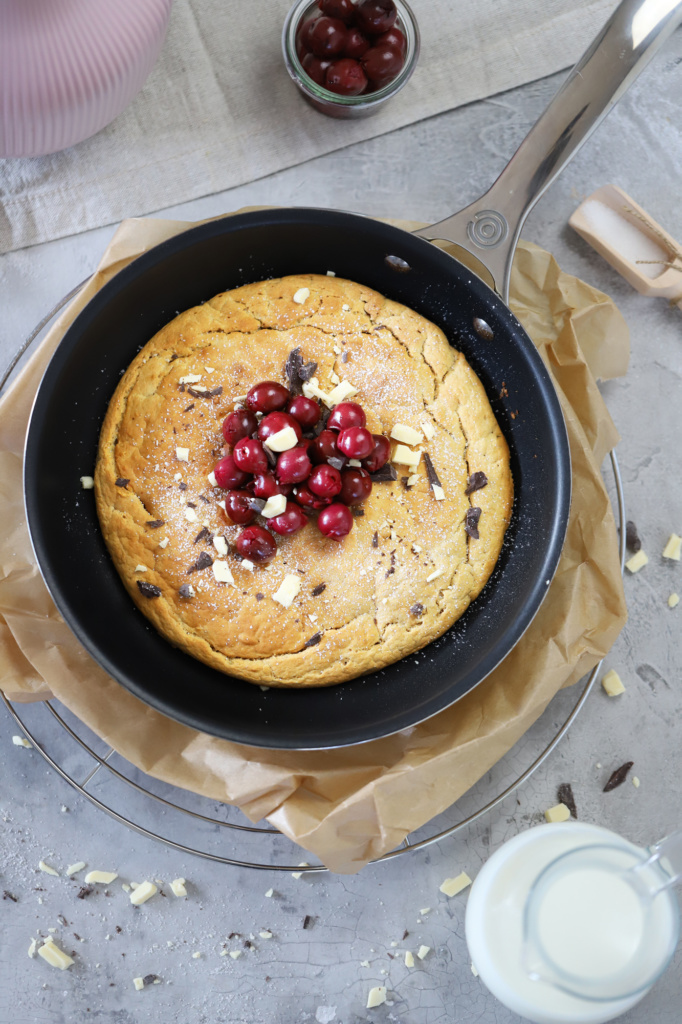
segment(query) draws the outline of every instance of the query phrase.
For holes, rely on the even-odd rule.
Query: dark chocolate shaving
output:
[[[469,478],[467,486],[465,490],[465,495],[469,495],[477,490],[481,489],[488,484],[488,479],[486,475],[483,471],[475,471]]]
[[[634,763],[633,761],[628,761],[615,770],[611,775],[603,788],[603,792],[609,792],[623,784],[626,779],[628,774]]]
[[[407,476],[402,476],[400,479],[401,484],[405,490],[406,490],[410,489],[410,485],[408,483],[409,477]]]
[[[571,815],[574,819],[578,819],[577,809],[571,785],[570,783],[563,783],[558,786],[557,795],[558,802],[563,803],[568,809]]]
[[[196,509],[197,506],[196,503],[190,502],[192,501],[187,501],[187,507],[194,509]]]
[[[199,499],[203,501],[204,503],[209,504],[209,500],[205,495],[201,494],[199,495]]]
[[[59,914],[57,917],[58,921],[65,927],[67,927],[69,923],[66,919],[63,914]]]
[[[188,600],[193,597],[193,590],[190,584],[184,584],[180,586],[178,593],[181,597]]]
[[[470,507],[467,511],[465,518],[465,532],[473,539],[479,540],[478,525],[482,510],[477,507]]]
[[[88,896],[93,892],[92,888],[88,886],[83,886],[77,894],[77,898],[84,899]]]
[[[206,540],[209,544],[211,541],[213,536],[206,526],[204,526],[195,538],[193,542],[195,544],[201,541]]]
[[[373,483],[390,482],[397,480],[397,472],[394,466],[388,463],[386,463],[381,469],[370,475]]]
[[[196,571],[200,571],[209,567],[213,564],[213,558],[205,552],[201,552],[196,562],[187,570],[187,574],[190,574]]]
[[[307,382],[314,376],[317,370],[318,366],[317,362],[311,361],[302,365],[299,370],[299,377],[301,381]]]
[[[348,351],[344,351],[342,354],[341,358],[341,362],[345,364],[346,363],[347,363],[349,359],[349,355],[350,355]]]
[[[410,932],[406,929],[403,934],[402,939],[403,941],[408,937],[409,933]]]
[[[266,502],[263,498],[250,497],[246,503],[248,508],[257,512],[260,513],[265,506]]]
[[[129,478],[116,478],[115,484],[117,487],[126,488],[129,482],[130,482]]]
[[[195,403],[192,403],[186,407],[183,411],[183,413],[189,412],[190,411],[195,407]]]
[[[220,385],[211,390],[200,390],[193,386],[189,386],[187,389],[187,393],[196,398],[204,398],[208,399],[222,395],[223,387]]]
[[[628,549],[635,553],[641,549],[642,545],[641,539],[639,537],[636,525],[633,521],[627,521],[626,526],[626,545]]]
[[[436,472],[432,461],[428,453],[424,453],[424,461],[430,486],[433,488],[435,486],[441,487],[442,486]]]
[[[188,485],[184,482],[180,482],[179,485],[179,489],[180,491],[184,491],[186,490]]]
[[[378,533],[379,532],[375,531],[372,538],[372,546],[373,548],[377,548],[379,543],[378,537]]]
[[[143,977],[143,985],[147,986],[154,983],[159,977],[155,974],[149,974]]]
[[[344,456],[336,457],[331,456],[327,460],[328,464],[334,468],[340,471],[346,465],[347,460]]]
[[[314,428],[314,432],[315,436],[319,436],[319,435],[323,430],[327,429],[327,422],[331,413],[331,409],[324,409],[320,419]]]
[[[298,395],[302,393],[301,379],[299,375],[299,372],[303,364],[300,347],[297,347],[290,352],[284,366],[284,374],[287,379],[289,388],[292,394]]]
[[[263,450],[265,453],[269,463],[272,466],[276,466],[277,462],[277,458],[267,445],[263,445]]]
[[[155,520],[147,521],[146,525],[151,529],[155,529],[159,528],[164,525],[165,525],[165,521],[158,519],[160,520]]]
[[[423,613],[425,609],[423,605],[419,601],[410,607],[410,614],[415,617],[420,617]]]
[[[310,637],[304,644],[304,648],[308,648],[319,644],[322,638],[322,632],[317,632]]]
[[[78,941],[82,941],[82,940],[79,934],[75,932],[74,931],[73,935],[77,940]]]
[[[176,359],[180,358],[179,354],[175,353],[174,353],[169,357],[169,362],[175,361]]]
[[[3,890],[3,899],[8,899],[13,902],[17,903],[19,899],[7,890]]]
[[[311,595],[314,597],[320,596],[326,588],[326,583],[320,583],[311,591]]]
[[[366,514],[363,508],[359,506],[351,506],[351,512],[354,517],[362,517]]]
[[[148,598],[155,598],[161,595],[161,591],[159,587],[145,581],[137,580],[137,585],[142,595]]]
[[[257,601],[263,600],[264,598],[264,594],[262,593],[256,593],[255,597]]]
[[[312,919],[311,915],[306,914],[303,920],[303,922],[302,926],[304,930],[308,929],[311,923],[312,923]]]

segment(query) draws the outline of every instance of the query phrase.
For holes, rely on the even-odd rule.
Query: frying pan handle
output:
[[[453,242],[473,255],[492,276],[496,291],[508,302],[512,259],[523,223],[530,210],[650,60],[660,46],[682,20],[682,0],[622,0],[615,12],[583,56],[488,192],[472,204],[454,215],[415,233],[429,240],[442,239]]]

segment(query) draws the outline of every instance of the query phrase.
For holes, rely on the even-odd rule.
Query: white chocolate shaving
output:
[[[179,384],[194,384],[200,382],[202,378],[202,374],[188,374],[184,376],[179,378]]]
[[[298,437],[293,427],[288,426],[283,429],[268,437],[264,442],[264,446],[275,452],[282,452],[294,448],[298,442]]]
[[[194,523],[198,521],[198,517],[196,511],[189,507],[185,509],[184,515],[186,520],[191,523]]]
[[[278,589],[273,595],[273,600],[279,603],[285,608],[289,608],[300,591],[301,587],[300,579],[297,575],[291,574],[287,574]]]
[[[218,554],[225,557],[228,553],[228,547],[226,539],[220,535],[214,535],[213,540],[213,545]]]
[[[286,496],[282,494],[276,494],[268,498],[260,514],[265,518],[273,518],[280,515],[285,512],[287,503]]]
[[[301,287],[294,293],[293,297],[293,301],[298,304],[304,304],[310,295],[310,289],[307,287]]]
[[[402,444],[398,444],[391,458],[391,462],[398,464],[407,466],[414,469],[418,466],[421,458],[421,453],[413,451]]]
[[[12,743],[16,746],[20,746],[28,749],[32,749],[32,745],[26,738],[16,735],[12,735]]]
[[[80,861],[75,863],[68,866],[65,873],[67,876],[71,876],[82,870],[86,866],[86,862]]]
[[[318,395],[328,408],[332,408],[341,402],[357,394],[357,390],[348,380],[343,380],[333,388],[333,390],[327,395]]]
[[[214,471],[210,471],[212,472],[208,474],[207,478],[209,483],[212,487],[216,487],[217,486],[217,482]]]
[[[59,877],[59,872],[52,867],[44,861],[40,859],[38,866],[41,871],[48,874]]]
[[[92,870],[85,876],[84,880],[86,884],[97,883],[109,884],[118,877],[117,873],[98,870]]]
[[[633,574],[639,571],[647,564],[649,560],[643,549],[640,549],[637,553],[632,556],[629,560],[625,562],[625,567]]]
[[[129,898],[131,903],[136,906],[139,906],[145,902],[159,891],[154,883],[148,881],[144,881],[134,889]]]
[[[80,479],[82,489],[90,489],[94,488],[94,480],[92,476],[81,476]]]
[[[661,555],[666,558],[680,561],[682,550],[682,538],[674,533],[672,532]]]
[[[374,1008],[385,1003],[386,1001],[386,986],[376,986],[369,991],[366,1006],[366,1008]]]
[[[174,896],[179,898],[187,896],[187,892],[184,878],[180,877],[171,881],[170,886]]]
[[[215,559],[212,566],[214,577],[217,582],[230,584],[234,584],[234,579],[228,563],[223,559]]]
[[[439,568],[430,574],[426,579],[427,583],[432,581],[439,577],[443,574],[444,570],[443,568]]]
[[[185,462],[189,462],[189,448],[180,447],[176,447],[176,457],[178,461]]]
[[[464,871],[457,876],[445,879],[439,888],[439,890],[449,897],[456,895],[471,884],[472,880]]]
[[[393,428],[390,435],[395,441],[403,442],[408,445],[413,446],[421,443],[424,439],[421,431],[415,429],[405,424],[396,423]]]
[[[41,956],[49,965],[62,970],[69,968],[75,961],[57,945],[50,936],[45,942],[37,951],[39,956]]]

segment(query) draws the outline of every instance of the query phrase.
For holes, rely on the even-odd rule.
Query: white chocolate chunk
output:
[[[297,575],[291,574],[287,574],[276,592],[272,595],[274,600],[281,604],[285,608],[289,608],[300,591],[301,587],[300,579]]]
[[[307,287],[301,287],[294,293],[293,297],[293,301],[298,304],[304,304],[310,295],[310,289]]]
[[[472,961],[470,966],[471,972],[474,976],[474,977],[478,977],[479,973]]]
[[[92,476],[81,476],[80,479],[82,489],[94,489],[94,480]]]
[[[242,950],[234,950],[229,952],[229,956],[234,960],[238,959],[242,954]]]
[[[412,487],[416,485],[421,479],[420,474],[416,473],[410,475],[407,480],[407,486]]]
[[[97,870],[92,870],[85,876],[84,880],[86,884],[97,883],[109,884],[118,877],[117,873]]]
[[[269,890],[264,893],[266,894],[264,894],[266,898],[272,898],[274,895],[274,889],[270,888]]]
[[[319,381],[315,376],[308,381],[302,383],[302,391],[304,396],[310,398],[317,398],[326,403],[328,396],[326,392],[322,391],[319,387]]]
[[[224,559],[215,559],[212,566],[213,574],[216,581],[221,583],[234,584],[234,581],[232,573],[228,564]]]
[[[669,538],[667,543],[662,553],[663,557],[679,561],[681,559],[682,547],[682,538],[674,533],[672,533]]]
[[[420,914],[422,917],[426,915],[431,911],[431,907],[428,907],[420,909]]]
[[[407,425],[400,423],[396,423],[391,431],[390,437],[397,441],[402,442],[408,445],[413,446],[421,443],[424,439],[421,431],[415,429]]]
[[[386,1001],[386,986],[376,986],[369,991],[366,1006],[366,1008],[374,1008],[385,1003]]]
[[[398,444],[391,458],[392,463],[408,466],[414,470],[419,464],[421,457],[421,452],[414,452],[402,444]]]
[[[296,879],[300,879],[302,876],[303,872],[298,871],[300,872],[292,872],[292,877]],[[300,862],[298,866],[301,867],[307,867],[309,866],[308,862]]]
[[[431,947],[425,945],[421,945],[417,953],[418,959],[424,960],[430,951]]]
[[[27,954],[30,958],[34,958],[35,956],[37,946],[37,942],[35,938],[33,938],[30,943],[27,952]]]
[[[64,971],[73,964],[74,960],[59,947],[55,944],[53,939],[50,936],[41,947],[36,951],[49,965]]]
[[[351,306],[347,304],[343,304],[341,308],[345,311],[350,311]]]
[[[287,503],[286,496],[282,494],[276,494],[268,498],[265,505],[261,511],[261,515],[265,518],[273,518],[285,512]],[[292,430],[293,433],[293,428],[287,428]]]
[[[176,447],[176,457],[178,461],[185,462],[189,462],[189,448],[180,447]]]
[[[342,351],[341,347],[336,344],[333,345],[333,350],[336,355],[341,355]]]
[[[667,603],[670,608],[674,608],[679,604],[680,600],[678,593],[673,593],[668,597]]]
[[[349,467],[357,468],[361,468],[363,463],[359,460],[355,459],[349,459],[348,464]]]
[[[649,560],[643,549],[640,549],[637,553],[632,556],[629,560],[625,562],[625,567],[633,574],[639,571],[647,564]]]
[[[294,448],[298,442],[298,437],[293,427],[288,426],[270,436],[264,441],[264,446],[275,452],[282,452]]]
[[[609,697],[613,697],[625,692],[625,688],[620,677],[616,671],[612,669],[606,673],[601,682],[604,690]]]
[[[431,440],[435,435],[436,431],[434,425],[430,419],[422,419],[420,422],[421,429],[427,439]]]
[[[241,567],[250,572],[254,572],[255,568],[255,564],[251,561],[247,559],[243,559],[241,563]]]
[[[138,573],[148,572],[148,567],[142,564],[137,564],[134,571]]]
[[[412,543],[412,548],[413,552],[417,553],[421,553],[423,549],[422,548],[421,546],[416,543]]]
[[[412,968],[415,964],[414,957],[411,951],[407,950],[405,953],[405,967]]]
[[[12,735],[12,743],[16,746],[20,746],[28,749],[32,749],[32,745],[26,738],[16,735]]]
[[[134,977],[133,982],[134,987],[138,992],[144,988],[144,981],[142,977]]]
[[[159,542],[158,546],[159,548],[164,549],[168,546],[169,542],[169,537],[165,537]]]
[[[570,812],[567,806],[563,803],[560,803],[544,811],[545,820],[549,823],[553,823],[567,821],[570,817]]]
[[[228,553],[228,547],[226,539],[223,536],[215,534],[213,538],[213,545],[218,554],[225,557]]]
[[[194,384],[200,382],[202,378],[202,374],[188,374],[184,376],[179,378],[179,384]]]
[[[48,874],[59,877],[59,872],[52,867],[44,861],[40,859],[38,866],[40,870]]]
[[[335,277],[336,275],[335,271],[329,270],[326,272],[326,276]]]
[[[446,896],[453,897],[470,885],[472,880],[464,871],[457,876],[445,879],[439,888]]]
[[[184,514],[186,520],[191,523],[194,523],[198,521],[198,517],[196,511],[191,508],[186,508]]]
[[[640,784],[640,780],[637,776],[633,776],[632,781],[633,785],[635,788],[639,788]]]
[[[68,866],[65,872],[67,876],[71,876],[82,870],[86,866],[86,862],[80,861],[75,863]]]
[[[210,471],[212,472],[208,474],[207,479],[209,483],[212,487],[214,487],[218,486],[214,471]]]
[[[201,958],[202,955],[200,951],[194,951],[196,952],[192,953],[192,957],[193,959],[197,959]]]
[[[211,374],[211,373],[215,372],[215,368],[208,366],[204,366],[204,369],[207,374]]]
[[[332,383],[336,385],[340,384],[341,380],[337,373],[335,371],[331,371],[330,374],[330,379]]]
[[[444,569],[440,568],[431,573],[426,579],[427,583],[432,581],[439,577],[444,573]]]
[[[184,878],[180,877],[171,881],[170,886],[173,895],[179,898],[187,896],[187,892]]]
[[[357,390],[348,380],[344,380],[337,384],[329,394],[323,397],[319,396],[327,407],[331,408],[348,398],[355,396],[357,394]]]
[[[273,933],[268,930],[264,930],[259,932],[259,936],[264,939],[267,940],[267,939],[271,939]]]
[[[182,480],[182,474],[178,472],[179,473],[174,474],[174,481],[177,482],[181,482]]]
[[[432,486],[432,491],[435,499],[440,501],[445,499],[445,493],[443,489],[440,485],[434,484]]]
[[[134,889],[129,898],[131,903],[136,906],[140,906],[155,894],[158,892],[157,887],[153,882],[145,881]]]

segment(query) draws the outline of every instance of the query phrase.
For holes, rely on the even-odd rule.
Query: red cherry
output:
[[[322,498],[312,492],[305,482],[297,488],[294,496],[297,503],[308,510],[317,510],[322,508],[331,503],[332,498]]]
[[[305,449],[297,447],[280,454],[277,462],[276,475],[280,483],[285,484],[302,482],[309,476],[312,466],[311,462]]]
[[[331,18],[339,19],[346,23],[350,22],[355,14],[355,6],[352,0],[318,0],[318,6],[323,13]]]
[[[268,461],[262,446],[258,440],[250,438],[244,438],[235,445],[233,452],[233,458],[238,468],[245,472],[254,474],[258,474],[266,472],[268,468]]]
[[[344,58],[332,62],[327,70],[325,78],[325,88],[339,95],[353,96],[362,94],[366,89],[368,82],[366,75],[358,62],[349,58]]]
[[[335,540],[341,540],[350,533],[353,523],[353,517],[348,507],[340,503],[334,503],[323,509],[318,516],[317,524],[320,531],[323,535]]]
[[[271,561],[277,551],[276,542],[270,533],[260,526],[252,525],[245,528],[235,541],[235,547],[242,558],[247,559],[257,564],[263,564]]]
[[[254,413],[245,409],[240,410],[236,410],[228,415],[223,422],[222,428],[224,439],[227,445],[232,447],[242,438],[251,436],[257,428],[258,423]]]
[[[401,30],[394,26],[386,32],[379,36],[375,41],[374,46],[379,47],[387,46],[399,51],[404,57],[407,49],[407,41],[405,36]]]
[[[316,57],[311,53],[307,53],[302,60],[302,67],[312,80],[321,86],[325,86],[326,70],[330,67],[332,62],[329,60],[322,60]]]
[[[366,423],[366,417],[364,411],[361,406],[353,402],[343,402],[335,406],[328,419],[327,424],[327,429],[340,430],[346,429],[350,427],[364,427]]]
[[[225,510],[226,514],[232,522],[242,525],[250,523],[256,518],[257,512],[248,505],[253,500],[253,496],[249,491],[243,490],[231,490],[226,494],[225,501]]]
[[[344,52],[344,56],[358,60],[370,47],[370,41],[358,28],[352,28],[348,30]]]
[[[302,430],[298,421],[292,416],[285,412],[278,411],[269,414],[262,419],[258,427],[258,439],[264,441],[269,437],[287,427],[292,427],[296,433],[297,439],[300,441],[302,437]]]
[[[213,471],[218,486],[223,489],[239,488],[245,484],[248,478],[248,474],[238,468],[232,455],[227,455],[220,460],[214,467]]]
[[[397,11],[393,0],[363,0],[356,8],[356,25],[360,30],[369,34],[379,34],[388,31],[395,23],[397,16]]]
[[[292,417],[305,429],[310,429],[316,425],[320,418],[321,414],[321,410],[319,404],[312,399],[302,396],[297,396],[291,401],[287,407],[288,414]]]
[[[284,408],[291,397],[287,388],[280,384],[272,381],[263,381],[251,388],[246,397],[246,405],[255,412],[269,413]]]
[[[373,434],[372,437],[375,442],[375,446],[372,452],[362,460],[363,467],[370,473],[375,473],[385,465],[389,458],[390,454],[390,442],[388,438],[383,435]]]
[[[337,446],[341,452],[349,458],[358,459],[362,459],[366,457],[373,451],[375,444],[372,434],[365,427],[351,427],[341,431],[338,437]]]
[[[375,86],[383,86],[396,77],[404,62],[403,56],[399,50],[389,47],[380,47],[376,46],[368,50],[361,59],[361,65],[366,76]]]
[[[253,492],[256,497],[265,499],[278,494],[283,494],[288,495],[291,490],[291,485],[281,485],[272,473],[268,472],[256,476],[253,485]]]
[[[337,434],[330,430],[324,429],[314,441],[313,457],[313,461],[317,463],[325,463],[329,457],[339,457],[342,455],[337,447]]]
[[[306,516],[299,505],[291,502],[287,502],[285,512],[270,519],[269,524],[270,528],[280,535],[286,535],[294,533],[306,526],[308,520]]]
[[[305,451],[312,464],[314,461],[315,443],[315,439],[304,439],[296,445],[296,447]]]
[[[319,16],[315,16],[302,23],[299,27],[296,35],[297,43],[308,53],[311,49],[310,35]]]
[[[308,478],[307,485],[312,492],[319,497],[328,498],[334,497],[341,491],[342,485],[342,481],[341,472],[328,464],[324,464],[316,467]]]
[[[345,45],[346,33],[346,28],[343,22],[339,19],[323,16],[318,18],[310,32],[310,48],[316,57],[328,59],[341,53]]]
[[[340,494],[341,501],[348,505],[353,505],[362,503],[372,491],[372,481],[369,473],[362,469],[352,468],[343,471],[341,475],[342,483]]]

